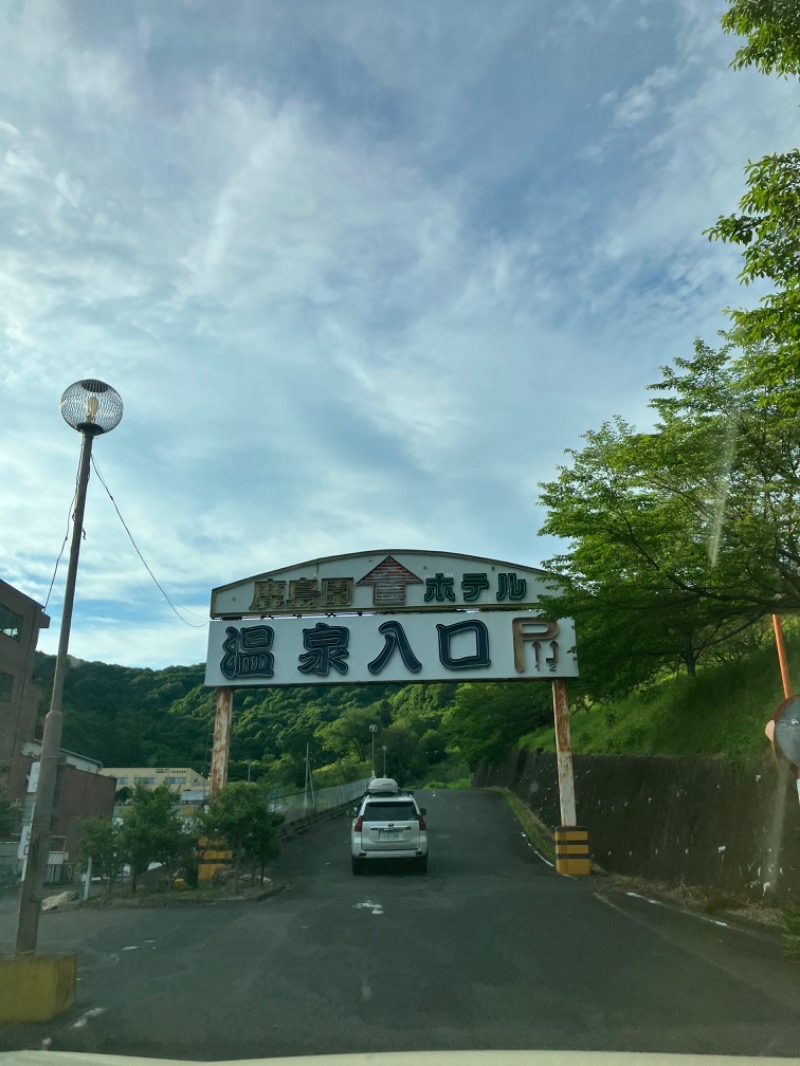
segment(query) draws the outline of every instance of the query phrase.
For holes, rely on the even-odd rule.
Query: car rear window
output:
[[[367,803],[363,816],[365,821],[405,821],[416,818],[416,811],[414,805],[407,801],[402,802],[380,803]]]

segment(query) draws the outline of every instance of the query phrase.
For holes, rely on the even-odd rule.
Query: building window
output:
[[[121,786],[127,785],[128,781],[128,776],[116,777],[116,782],[118,787]]]
[[[166,785],[179,785],[185,783],[186,778],[181,776],[168,776],[163,778],[163,783]]]
[[[0,633],[15,640],[20,641],[23,621],[22,616],[13,611],[5,605],[0,604]]]
[[[14,680],[13,675],[0,671],[0,702],[10,702],[12,698],[13,684]]]
[[[157,778],[154,776],[135,776],[135,784],[150,785],[155,785],[157,782]]]

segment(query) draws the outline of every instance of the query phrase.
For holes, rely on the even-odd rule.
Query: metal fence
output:
[[[370,779],[363,779],[358,781],[307,792],[271,795],[269,799],[269,809],[284,816],[287,823],[303,817],[339,806],[361,797],[366,790]]]
[[[73,885],[76,881],[78,866],[76,862],[67,863],[48,864],[46,868],[45,881],[45,885]]]
[[[54,863],[46,865],[44,884],[48,886],[72,885],[76,882],[79,864],[75,862],[67,862],[65,863]],[[15,858],[7,860],[4,856],[4,861],[0,861],[0,888],[7,888],[16,887],[21,879],[23,870],[22,862]]]
[[[18,881],[18,862],[15,855],[14,857],[4,857],[0,862],[0,889],[15,887]]]

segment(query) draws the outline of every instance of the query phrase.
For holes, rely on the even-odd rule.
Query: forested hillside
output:
[[[387,747],[387,772],[407,782],[464,775],[465,767],[486,754],[503,754],[516,739],[551,720],[549,685],[511,685],[427,685],[312,686],[277,689],[246,689],[236,692],[231,747],[231,778],[264,779],[277,786],[303,787],[306,748],[308,744],[317,786],[358,778],[370,768],[371,724],[378,724],[376,764],[380,771],[383,763],[382,745]],[[209,767],[214,714],[214,690],[203,687],[203,666],[173,667],[156,671],[74,660],[66,678],[63,747],[101,759],[105,765],[136,766],[188,765],[207,774]],[[37,655],[37,676],[49,694],[55,658]]]

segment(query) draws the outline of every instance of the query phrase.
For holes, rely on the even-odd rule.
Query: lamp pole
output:
[[[371,735],[372,744],[371,771],[373,780],[376,776],[375,767],[375,737],[378,730],[378,726],[373,724],[369,726],[369,728]]]
[[[36,952],[41,898],[43,894],[49,853],[56,782],[63,721],[61,708],[66,670],[77,572],[93,441],[94,437],[115,428],[122,416],[123,406],[120,396],[113,388],[98,380],[86,379],[72,385],[63,394],[60,406],[64,420],[81,434],[82,440],[70,552],[50,709],[45,718],[37,784],[25,872],[20,893],[16,949],[18,956]]]
[[[386,761],[387,745],[382,745],[383,759],[383,776],[386,777]]]

